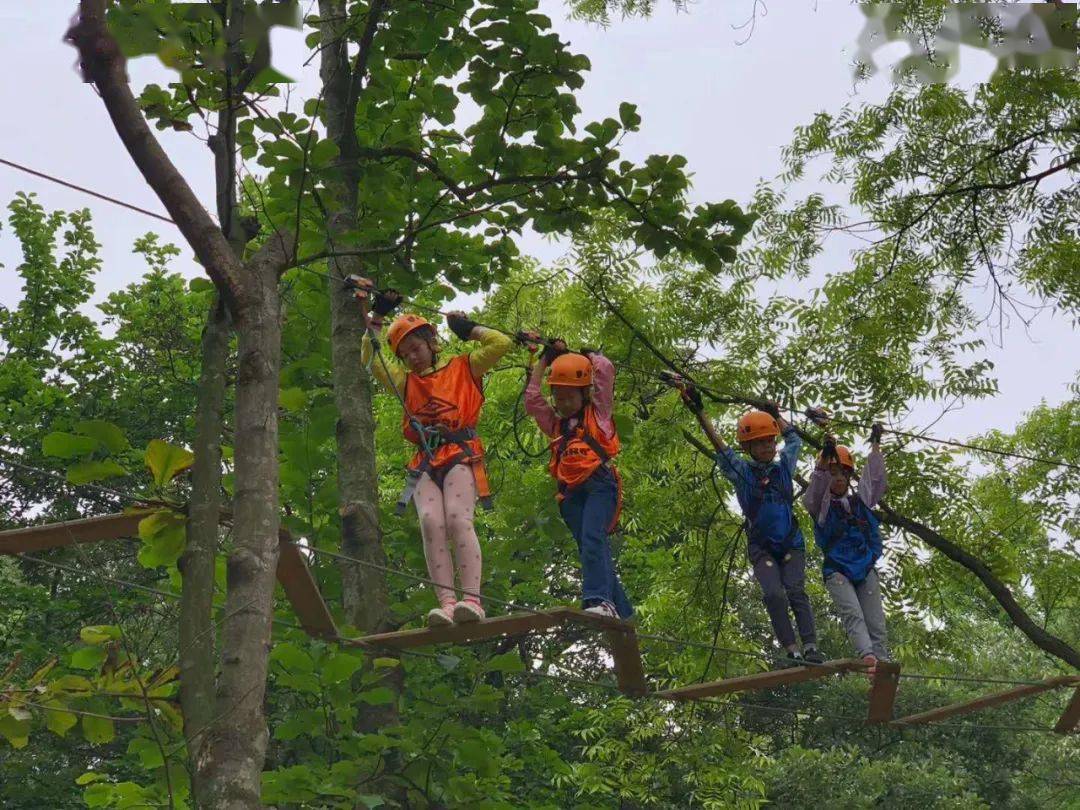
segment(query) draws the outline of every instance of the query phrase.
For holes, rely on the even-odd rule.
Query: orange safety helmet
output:
[[[406,336],[420,328],[427,327],[434,329],[429,321],[422,317],[414,314],[404,314],[395,319],[388,330],[388,341],[392,351],[396,356],[399,345]]]
[[[552,362],[547,382],[551,385],[560,385],[576,387],[590,387],[593,380],[593,369],[591,361],[585,356],[577,353],[566,353],[559,356]]]
[[[774,417],[763,411],[753,410],[740,417],[737,424],[737,438],[740,443],[747,442],[760,438],[775,437],[780,435],[779,427]]]
[[[853,472],[855,468],[854,461],[849,449],[846,446],[836,445],[836,454],[840,465]],[[824,463],[831,463],[836,460],[830,459],[828,460],[824,459],[823,455],[819,455],[819,462]]]

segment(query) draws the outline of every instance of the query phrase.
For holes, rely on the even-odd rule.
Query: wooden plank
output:
[[[863,662],[852,659],[838,659],[816,666],[801,666],[752,674],[708,683],[690,685],[656,693],[656,697],[673,700],[691,700],[738,692],[759,690],[821,678],[857,669],[861,666]]]
[[[622,632],[633,631],[635,627],[634,622],[602,615],[575,608],[562,607],[554,609],[549,612],[560,617],[564,622],[578,624],[598,630],[610,630]]]
[[[621,692],[630,697],[642,697],[649,691],[645,676],[636,632],[631,629],[626,631],[612,630],[605,631],[606,640],[612,654],[618,685]]]
[[[296,613],[304,630],[313,637],[331,639],[338,635],[336,626],[305,559],[298,546],[290,541],[281,538],[279,545],[279,554],[276,575]]]
[[[896,662],[879,661],[876,665],[876,671],[873,677],[869,698],[867,723],[887,723],[892,720],[895,699],[900,677],[901,666]]]
[[[127,513],[115,514],[4,531],[0,532],[0,554],[16,554],[69,546],[79,543],[86,543],[138,536],[138,523],[156,509],[141,509]]]
[[[346,646],[373,647],[387,647],[397,649],[405,649],[445,643],[466,643],[548,629],[564,623],[565,619],[556,610],[536,613],[518,613],[485,619],[475,622],[451,625],[446,627],[417,629],[377,634],[342,641]]]
[[[952,717],[1002,705],[1026,697],[1067,685],[1074,681],[1074,676],[1062,676],[1048,679],[1040,683],[1028,685],[966,701],[941,707],[896,720],[892,724],[898,726],[926,724]]]
[[[1080,724],[1080,685],[1075,689],[1072,697],[1060,719],[1054,727],[1054,731],[1058,733],[1065,734],[1072,733]]]

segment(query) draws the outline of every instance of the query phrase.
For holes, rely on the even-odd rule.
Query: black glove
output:
[[[402,295],[397,291],[393,289],[388,289],[384,290],[376,290],[374,296],[374,302],[372,306],[372,311],[375,315],[384,316],[393,312],[400,304],[402,300]]]
[[[804,413],[811,421],[820,426],[824,426],[828,419],[828,414],[824,409],[816,407],[810,407],[805,410]]]
[[[695,386],[687,385],[680,392],[684,403],[689,410],[696,415],[703,412],[704,406],[701,393]]]
[[[781,417],[779,405],[773,401],[762,401],[759,406],[759,410],[769,414],[775,419],[779,420]]]
[[[547,345],[541,357],[545,365],[549,365],[559,356],[567,353],[568,349],[565,342],[561,339],[556,339]]]
[[[838,460],[838,457],[835,438],[831,434],[824,437],[821,455],[825,461],[834,460]]]
[[[451,331],[459,338],[464,341],[469,340],[473,331],[478,324],[474,321],[458,315],[452,314],[447,316],[447,323]]]
[[[883,426],[879,423],[873,423],[871,430],[870,439],[871,443],[880,443],[883,432]]]

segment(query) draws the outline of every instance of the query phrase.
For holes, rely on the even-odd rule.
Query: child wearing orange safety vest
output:
[[[611,552],[610,535],[618,521],[622,498],[621,481],[612,461],[621,448],[613,419],[613,404],[615,369],[610,360],[597,351],[585,349],[580,353],[568,352],[563,341],[555,341],[546,348],[531,374],[524,396],[526,411],[534,417],[542,431],[551,439],[549,469],[558,486],[557,498],[561,514],[577,543],[582,568],[583,594],[582,605],[586,611],[610,617],[629,618],[634,612],[616,572]],[[542,378],[550,366],[548,381],[554,406],[545,399],[541,391]]]
[[[450,358],[440,357],[437,332],[430,322],[415,314],[400,315],[391,325],[386,338],[391,350],[404,366],[385,363],[371,337],[381,335],[384,316],[393,312],[402,297],[393,290],[377,291],[371,281],[354,276],[349,280],[357,290],[369,327],[362,342],[362,359],[381,383],[396,393],[403,404],[403,435],[418,448],[407,467],[407,484],[397,504],[400,515],[412,499],[418,512],[429,576],[434,583],[439,605],[427,614],[429,627],[476,621],[485,616],[479,597],[482,574],[481,550],[474,525],[474,507],[477,500],[490,509],[490,491],[483,459],[483,447],[476,429],[484,399],[482,379],[511,347],[510,337],[479,325],[457,312],[446,315],[448,327],[462,340],[478,341],[479,348]],[[457,600],[454,586],[455,563],[463,599]],[[369,315],[367,311],[368,296],[375,298]],[[450,543],[454,546],[452,565]]]
[[[777,662],[783,667],[810,663],[823,663],[826,659],[817,647],[815,622],[810,602],[805,590],[805,543],[794,512],[794,479],[801,440],[794,427],[780,416],[779,407],[774,403],[766,403],[767,410],[753,410],[739,418],[736,431],[741,448],[750,460],[742,459],[720,438],[704,410],[700,392],[688,383],[682,389],[684,402],[694,415],[715,448],[717,469],[733,484],[738,502],[744,515],[748,554],[775,636],[786,652]],[[794,615],[802,647],[797,642],[789,611]],[[782,434],[784,445],[778,462],[776,444]]]

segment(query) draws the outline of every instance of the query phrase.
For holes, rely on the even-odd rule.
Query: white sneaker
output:
[[[457,623],[464,623],[475,622],[485,618],[485,613],[482,607],[479,603],[472,600],[463,600],[458,602],[453,609],[453,620]]]
[[[614,605],[610,602],[605,601],[598,604],[585,608],[585,612],[611,618],[618,619],[619,617]]]
[[[447,611],[441,607],[437,607],[430,610],[427,615],[426,619],[428,627],[445,627],[453,624],[453,620]]]

